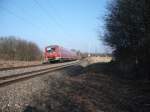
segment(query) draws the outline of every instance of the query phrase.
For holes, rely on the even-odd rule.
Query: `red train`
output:
[[[60,46],[56,45],[50,45],[52,46],[48,46],[45,48],[44,57],[44,62],[48,62],[61,61],[59,62],[63,61],[66,61],[77,60],[78,58],[77,54],[74,52],[66,49]]]

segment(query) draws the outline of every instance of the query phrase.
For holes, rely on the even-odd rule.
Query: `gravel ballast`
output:
[[[135,81],[122,79],[117,77],[113,73],[111,64],[107,63],[92,63],[85,59],[85,60],[81,61],[79,65],[72,66],[59,71],[56,71],[43,76],[38,77],[4,87],[0,88],[0,112],[150,112],[150,105],[149,107],[150,101],[150,88],[149,83],[145,82]]]
[[[48,74],[44,76],[38,77],[24,81],[13,84],[6,87],[4,87],[0,88],[0,111],[3,112],[22,112],[27,107],[30,105],[32,105],[32,103],[35,99],[35,97],[39,97],[40,98],[41,93],[48,91],[49,91],[49,82],[45,81],[48,79],[48,81],[52,80],[54,78],[49,78],[52,76],[57,77],[59,79],[61,76],[62,75],[58,72],[55,72]]]

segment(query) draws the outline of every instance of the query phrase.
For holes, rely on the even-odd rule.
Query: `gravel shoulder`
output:
[[[113,67],[109,64],[100,62],[101,63],[92,63],[85,59],[80,62],[79,65],[69,67],[65,69],[59,71],[53,72],[43,76],[34,78],[29,80],[17,83],[0,89],[0,107],[1,107],[0,111],[5,112],[150,112],[150,84],[147,82],[134,81],[130,80],[125,80],[117,78],[111,71]]]

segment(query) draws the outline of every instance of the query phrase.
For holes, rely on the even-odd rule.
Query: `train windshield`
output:
[[[54,52],[55,50],[55,48],[49,47],[45,49],[47,50],[45,51],[50,52]]]

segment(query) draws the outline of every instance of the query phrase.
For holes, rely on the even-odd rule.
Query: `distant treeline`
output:
[[[150,79],[150,28],[150,1],[148,0],[112,0],[108,7],[108,11],[107,15],[105,19],[106,23],[105,25],[106,27],[105,34],[103,39],[105,43],[113,49],[113,55],[115,60],[114,61],[120,65],[120,67],[124,72],[132,71],[132,75],[128,73],[128,75],[133,76],[137,78],[138,76],[141,77],[145,76]]]
[[[83,52],[79,52],[78,50],[77,55],[81,58],[85,58],[89,56],[98,57],[98,56],[101,57],[112,57],[112,54],[106,53],[93,53]]]
[[[42,56],[42,52],[41,51],[37,45],[35,43],[31,42],[18,38],[17,38],[13,36],[8,36],[10,37],[0,37],[0,59],[3,60],[18,60],[27,61],[40,60]]]

